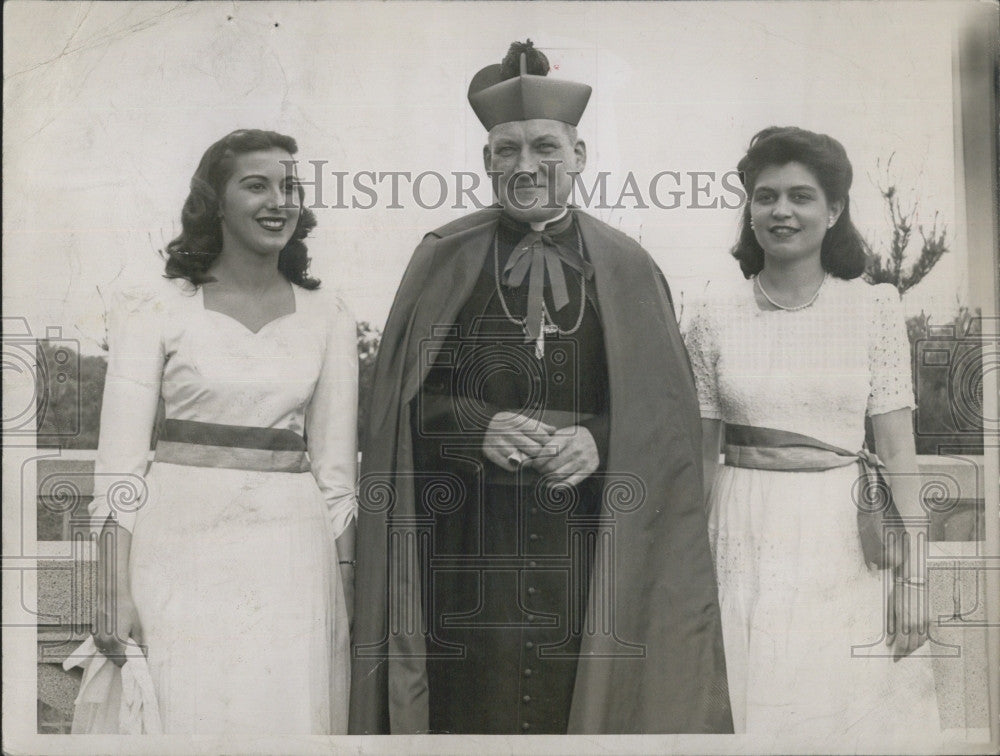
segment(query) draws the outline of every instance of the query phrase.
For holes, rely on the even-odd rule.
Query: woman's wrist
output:
[[[906,557],[895,571],[895,579],[897,583],[904,583],[912,585],[927,585],[927,576],[926,563],[921,564],[914,556],[915,549],[911,547],[908,551]]]
[[[96,595],[98,598],[111,597],[129,599],[131,595],[129,582],[127,578],[117,580],[109,581],[109,584],[99,580]]]
[[[119,610],[128,607],[136,606],[130,594],[126,591],[119,591],[119,592],[96,596],[96,603],[99,609],[106,612]]]

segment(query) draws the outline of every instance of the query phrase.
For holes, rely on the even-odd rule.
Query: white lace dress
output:
[[[906,741],[915,731],[938,732],[937,707],[929,658],[906,658],[894,664],[884,643],[884,572],[868,570],[862,555],[851,488],[858,474],[856,465],[819,472],[781,472],[720,466],[710,493],[710,537],[716,561],[729,683],[736,730],[785,742],[812,743],[823,752],[890,748],[895,735]],[[714,292],[695,313],[686,334],[703,416],[734,424],[769,427],[804,434],[852,451],[863,447],[865,416],[913,406],[909,345],[896,289],[829,277],[813,305],[799,311],[761,311],[755,300],[752,281]]]
[[[159,287],[127,291],[117,299],[111,316],[109,364],[102,413],[92,512],[102,521],[116,506],[120,525],[133,532],[128,576],[148,650],[148,660],[165,733],[267,735],[346,733],[349,680],[348,622],[334,541],[355,515],[357,363],[355,321],[332,294],[294,287],[295,312],[271,321],[255,333],[227,315],[205,309],[201,289],[164,281]],[[308,471],[283,472],[155,461],[146,472],[150,438],[159,396],[169,419],[292,432],[307,439]],[[139,508],[115,498],[135,486],[148,490]],[[207,455],[219,447],[198,446]]]

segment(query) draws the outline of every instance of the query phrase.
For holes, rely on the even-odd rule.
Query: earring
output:
[[[835,225],[836,219],[832,217],[829,220],[828,224],[828,228],[832,228]]]
[[[755,224],[752,218],[751,218],[749,222],[749,227],[750,225],[751,230],[755,230]]]

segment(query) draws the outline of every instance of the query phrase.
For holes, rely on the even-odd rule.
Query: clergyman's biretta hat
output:
[[[549,64],[545,55],[535,48],[529,38],[525,43],[513,42],[501,64],[493,64],[482,69],[472,78],[467,98],[477,116],[488,131],[500,123],[533,119],[550,119],[577,126],[593,91],[590,86],[570,81],[548,78]]]

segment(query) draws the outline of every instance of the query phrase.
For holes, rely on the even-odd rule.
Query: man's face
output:
[[[543,221],[558,215],[566,204],[572,188],[572,178],[568,172],[582,172],[586,162],[586,148],[584,142],[575,138],[575,129],[561,122],[545,118],[499,124],[490,131],[488,143],[484,148],[484,162],[487,171],[493,174],[495,196],[510,216],[525,222]]]

